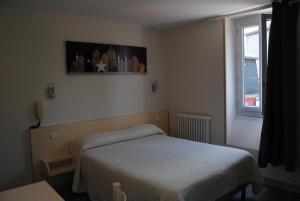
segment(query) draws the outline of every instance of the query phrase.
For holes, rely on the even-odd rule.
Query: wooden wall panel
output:
[[[92,134],[96,132],[118,130],[135,125],[145,123],[152,123],[156,125],[162,129],[166,132],[170,131],[169,130],[169,115],[167,110],[161,110],[161,111],[125,116],[116,117],[110,118],[106,118],[88,121],[73,123],[50,126],[42,127],[35,129],[30,130],[33,171],[34,180],[40,180],[42,176],[40,168],[40,160],[43,159],[58,158],[63,157],[69,155],[69,150],[70,142],[74,139]],[[58,138],[54,140],[50,138],[50,134],[54,132],[58,134]]]

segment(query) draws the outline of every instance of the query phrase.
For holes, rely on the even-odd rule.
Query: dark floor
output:
[[[255,196],[252,194],[251,187],[247,187],[247,193],[246,200],[249,201],[300,201],[300,194],[285,190],[269,187],[265,187],[264,189],[259,195]],[[76,194],[72,193],[72,191],[68,189],[64,190],[61,190],[57,192],[66,200],[64,201],[89,201],[87,194],[83,193],[84,194]],[[238,193],[231,199],[227,201],[240,201],[240,193]]]
[[[66,189],[62,190],[59,190],[57,191],[60,195],[65,201],[90,201],[87,194],[86,193],[82,193],[78,194],[73,193],[71,189]]]
[[[257,196],[253,195],[251,187],[249,187],[247,188],[246,199],[248,201],[300,201],[300,194],[298,193],[293,192],[281,189],[270,187],[265,187]],[[240,193],[238,193],[231,199],[228,201],[240,201]]]

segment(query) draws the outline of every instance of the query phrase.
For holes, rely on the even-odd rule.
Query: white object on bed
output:
[[[254,184],[253,189],[254,193],[259,193],[263,180],[255,161],[248,152],[232,148],[207,144],[174,138],[166,136],[160,129],[153,125],[148,124],[126,129],[121,131],[101,134],[91,136],[83,141],[76,168],[73,184],[73,191],[78,192],[82,191],[87,191],[92,201],[107,201],[112,200],[112,195],[111,184],[115,181],[121,182],[126,193],[128,200],[133,201],[212,201],[216,199],[241,185],[249,182]]]
[[[128,200],[126,198],[126,194],[122,191],[121,190],[121,186],[119,182],[114,182],[113,185],[113,201],[124,201]]]

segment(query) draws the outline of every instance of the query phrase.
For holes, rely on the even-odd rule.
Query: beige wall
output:
[[[43,101],[45,113],[43,125],[71,122],[113,116],[132,114],[166,108],[164,97],[166,88],[162,58],[161,38],[159,32],[143,28],[139,26],[89,18],[67,16],[56,13],[44,13],[14,9],[0,9],[0,47],[0,72],[1,76],[0,83],[1,98],[0,151],[1,168],[0,175],[0,190],[6,188],[26,183],[31,181],[30,156],[28,129],[34,121],[33,114],[33,102],[39,100]],[[146,46],[148,55],[148,73],[144,75],[70,75],[65,74],[65,53],[64,40],[70,40],[88,42],[99,42],[139,46]],[[48,82],[53,82],[56,87],[56,98],[52,100],[46,98],[45,90]],[[158,81],[159,89],[156,94],[151,92],[151,84],[154,80]]]
[[[211,133],[211,142],[215,144],[224,144],[225,132],[225,95],[224,73],[225,69],[224,58],[224,27],[223,20],[217,21],[207,21],[195,23],[167,30],[163,33],[164,41],[164,53],[166,57],[165,64],[167,69],[168,93],[168,103],[169,107],[172,112],[182,112],[204,114],[212,116]],[[175,133],[176,123],[173,116],[171,123],[171,130]]]

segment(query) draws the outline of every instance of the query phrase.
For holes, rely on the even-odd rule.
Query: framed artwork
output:
[[[83,74],[89,73],[93,74],[128,73],[147,73],[147,51],[145,47],[138,47],[118,45],[108,44],[104,44],[88,43],[80,42],[66,41],[65,45],[66,47],[66,56],[67,74]]]

